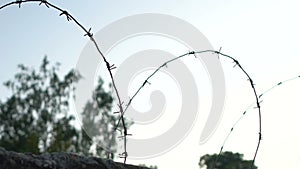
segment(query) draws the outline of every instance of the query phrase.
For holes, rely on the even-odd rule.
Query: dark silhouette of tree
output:
[[[116,124],[118,119],[117,116],[111,114],[112,104],[113,100],[111,91],[107,92],[105,91],[103,85],[105,84],[101,78],[98,80],[98,84],[94,90],[92,99],[87,102],[81,115],[82,117],[82,122],[84,127],[80,134],[80,142],[78,147],[80,152],[83,152],[83,154],[97,155],[98,156],[103,157],[108,155],[106,152],[102,150],[108,149],[112,151],[109,155],[113,155],[111,153],[115,153],[116,149],[116,134],[114,134],[114,127]],[[98,142],[101,145],[96,145],[96,153],[91,152],[91,150],[85,147],[91,147]]]
[[[151,169],[157,169],[159,168],[155,165],[152,165],[148,166],[144,164],[140,164],[139,166],[141,167],[145,167]]]
[[[209,169],[248,169],[251,167],[252,161],[250,160],[243,160],[243,154],[236,153],[230,152],[226,151],[228,152],[223,152],[218,158],[218,155],[216,154],[211,155],[207,154],[201,157],[199,163],[200,169],[204,168]],[[253,165],[253,169],[257,169],[257,167]],[[215,165],[215,168],[214,165],[214,164],[217,158],[218,159]]]
[[[12,80],[7,81],[3,84],[12,92],[4,101],[0,101],[0,145],[6,149],[15,151],[24,152],[41,153],[46,152],[71,151],[87,155],[94,154],[90,152],[93,142],[83,129],[77,129],[71,124],[74,120],[74,116],[69,114],[69,102],[74,90],[74,84],[78,82],[82,76],[77,72],[71,69],[62,79],[58,74],[59,64],[50,67],[47,57],[44,57],[41,65],[38,70],[22,65],[18,65],[19,71]],[[109,137],[115,140],[115,136],[111,136],[109,125],[115,125],[116,119],[113,115],[109,114],[113,100],[110,92],[106,92],[103,88],[103,82],[101,78],[94,92],[95,97],[87,103],[82,114],[86,123],[97,125],[94,135],[100,140],[107,141]],[[95,155],[102,156],[105,154],[100,147]],[[117,144],[113,140],[111,145]]]

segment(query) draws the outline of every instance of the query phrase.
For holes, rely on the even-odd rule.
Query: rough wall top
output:
[[[5,149],[0,147],[0,168],[3,169],[148,169],[148,168],[120,163],[114,162],[112,160],[108,160],[94,157],[86,157],[70,153],[58,152],[60,153],[51,153],[39,155],[35,155],[30,153],[19,153],[5,150]]]

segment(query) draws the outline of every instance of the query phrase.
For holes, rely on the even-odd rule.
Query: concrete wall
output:
[[[100,159],[102,158],[88,157],[81,156],[71,153],[52,153],[39,155],[35,155],[30,153],[19,153],[5,150],[5,149],[0,147],[0,169],[146,169],[148,168],[119,163],[111,161],[113,160]]]

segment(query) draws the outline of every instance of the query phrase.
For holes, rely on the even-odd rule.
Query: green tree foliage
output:
[[[78,147],[80,152],[84,154],[96,155],[102,157],[108,155],[102,150],[106,150],[113,151],[110,153],[114,153],[116,149],[116,134],[114,134],[114,127],[116,124],[118,119],[116,115],[111,115],[112,101],[113,103],[112,92],[106,92],[103,87],[104,83],[102,79],[98,79],[98,84],[94,90],[92,99],[87,102],[81,115],[83,125],[83,129],[80,134],[80,144]],[[90,149],[86,149],[86,147],[92,147],[95,146],[96,148],[96,152]],[[96,144],[100,145],[102,146],[96,146]]]
[[[77,72],[71,69],[62,79],[58,74],[59,64],[50,67],[48,59],[45,56],[38,70],[22,65],[17,66],[20,71],[16,73],[13,79],[6,82],[3,84],[11,91],[11,95],[7,97],[4,101],[0,101],[0,146],[13,151],[38,153],[60,151],[72,151],[86,155],[91,154],[91,147],[94,141],[81,129],[77,129],[71,124],[74,120],[73,116],[69,114],[69,102],[74,89],[74,84],[78,82],[82,76]],[[107,141],[108,137],[115,139],[115,136],[111,136],[112,133],[108,127],[110,125],[114,125],[116,120],[114,116],[109,114],[113,100],[110,92],[106,92],[103,88],[103,81],[100,80],[94,92],[95,97],[87,103],[82,114],[86,123],[98,125],[94,136],[103,141]],[[98,147],[97,155],[102,156],[105,154]],[[111,145],[115,144],[114,140]]]
[[[218,159],[214,169],[248,169],[251,167],[252,161],[250,160],[243,160],[243,154],[236,153],[230,152],[224,152],[218,157],[218,155],[216,154],[211,155],[207,154],[201,157],[199,163],[200,168],[213,169],[214,164],[217,158],[219,158]],[[256,165],[255,167],[254,165],[253,169],[257,169]]]

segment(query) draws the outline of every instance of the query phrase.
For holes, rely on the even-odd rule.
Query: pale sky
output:
[[[66,9],[84,25],[96,32],[108,24],[121,18],[135,14],[150,13],[158,13],[171,15],[182,19],[194,25],[204,34],[216,50],[222,45],[222,52],[235,57],[252,77],[255,83],[259,94],[281,81],[300,75],[299,65],[300,61],[299,42],[300,36],[299,11],[300,3],[295,0],[288,0],[284,1],[270,0],[261,1],[255,0],[238,1],[234,0],[198,0],[176,1],[166,0],[162,2],[157,0],[145,1],[124,0],[120,1],[104,1],[94,0],[83,2],[51,0],[50,2]],[[56,11],[41,7],[35,4],[23,4],[21,10],[16,6],[11,6],[0,11],[0,44],[1,48],[0,77],[0,83],[14,76],[17,64],[22,63],[27,65],[38,66],[45,54],[52,62],[57,61],[62,63],[61,71],[64,72],[75,67],[81,53],[88,40],[82,31],[72,23],[68,23],[65,18],[59,17]],[[180,168],[197,169],[200,156],[209,153],[217,153],[231,127],[243,112],[254,100],[252,91],[244,74],[237,68],[233,68],[232,61],[225,59],[221,59],[226,81],[226,101],[222,119],[215,133],[205,144],[199,146],[199,139],[208,111],[210,102],[206,92],[210,90],[208,78],[204,72],[194,79],[203,80],[204,86],[198,89],[205,94],[200,96],[201,104],[197,120],[191,132],[178,146],[162,155],[152,158],[140,160],[128,160],[128,163],[139,164],[157,165],[159,169]],[[300,168],[300,137],[298,133],[300,116],[298,103],[300,92],[300,80],[296,79],[274,89],[263,98],[262,107],[262,131],[263,137],[256,161],[256,165],[261,169],[278,169],[283,168],[296,169]],[[252,159],[257,141],[258,135],[258,115],[256,109],[252,109],[236,127],[224,148],[226,150],[243,153],[247,159]],[[165,113],[169,121],[164,121],[164,117],[156,124],[143,126],[143,132],[148,131],[146,136],[134,127],[132,131],[135,137],[153,136],[158,135],[151,128],[160,127],[160,132],[164,131],[176,120],[176,116]],[[4,98],[8,93],[0,86],[0,97]],[[144,39],[133,39],[130,44],[141,42]],[[166,41],[160,46],[168,46],[170,42]],[[1,5],[10,1],[6,0],[1,2]],[[171,91],[167,91],[166,96],[170,95]],[[154,90],[160,87],[153,85]],[[147,109],[146,105],[139,108]],[[124,51],[121,45],[118,49]]]

